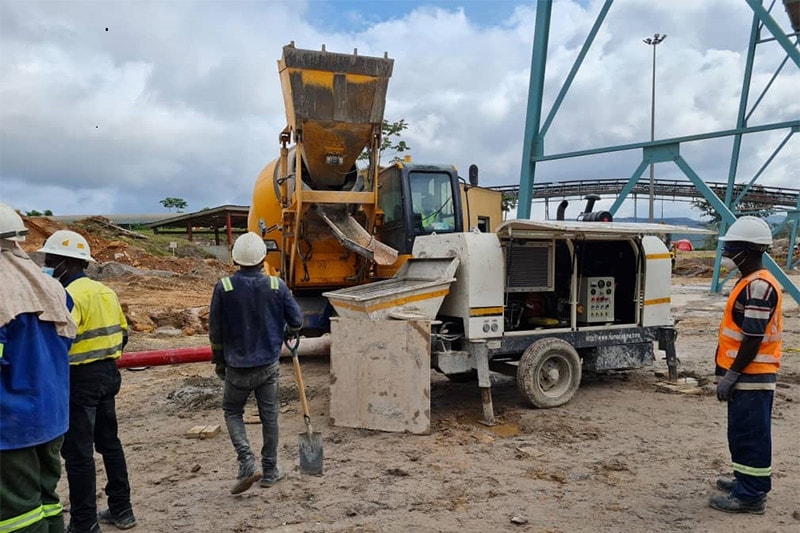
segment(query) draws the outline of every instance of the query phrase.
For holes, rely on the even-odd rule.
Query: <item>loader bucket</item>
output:
[[[353,167],[358,156],[371,141],[374,127],[380,128],[383,118],[388,80],[392,73],[393,59],[383,58],[298,49],[291,44],[284,47],[282,59],[278,63],[284,99],[287,122],[302,145],[303,156],[313,188],[335,189],[343,184],[345,176]]]

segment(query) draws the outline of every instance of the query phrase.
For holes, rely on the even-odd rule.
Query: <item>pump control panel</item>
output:
[[[581,279],[579,294],[578,321],[584,323],[605,323],[614,321],[614,277],[585,277]]]

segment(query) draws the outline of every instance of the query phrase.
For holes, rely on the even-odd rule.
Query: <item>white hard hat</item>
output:
[[[253,232],[249,232],[238,237],[233,246],[232,255],[233,261],[237,264],[243,266],[254,266],[262,262],[266,255],[267,251],[265,243],[260,236]]]
[[[90,248],[85,238],[76,232],[68,230],[58,230],[51,235],[45,242],[43,247],[36,251],[59,256],[79,259],[90,262],[96,262],[91,256]]]
[[[0,202],[0,239],[15,241],[24,241],[28,230],[25,226],[21,217],[16,211],[6,204]]]
[[[742,216],[732,224],[725,235],[719,238],[720,241],[727,242],[745,242],[763,246],[771,246],[773,242],[772,232],[767,222],[760,218],[752,216]]]

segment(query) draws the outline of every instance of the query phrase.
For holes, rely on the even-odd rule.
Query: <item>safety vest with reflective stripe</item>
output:
[[[78,326],[77,335],[69,353],[70,365],[83,364],[108,358],[116,359],[122,355],[123,337],[127,330],[127,322],[116,295],[113,290],[98,282],[85,277],[81,277],[68,284],[66,288],[74,301],[72,316]]]
[[[719,331],[718,342],[719,346],[715,363],[726,370],[730,368],[738,353],[744,334],[733,318],[733,308],[738,297],[752,280],[761,279],[770,283],[777,294],[777,303],[776,308],[767,325],[758,353],[753,361],[744,368],[743,373],[748,374],[765,374],[776,373],[780,366],[781,351],[782,317],[781,310],[782,298],[780,286],[772,274],[765,269],[761,269],[742,279],[733,289],[728,300]]]
[[[231,281],[230,277],[225,277],[220,280],[224,291],[227,292],[233,291],[233,285]],[[278,291],[280,287],[279,284],[279,278],[275,276],[268,276],[270,284],[270,288],[275,291]]]

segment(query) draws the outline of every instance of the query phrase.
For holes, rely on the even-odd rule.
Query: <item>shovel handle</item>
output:
[[[299,344],[299,337],[295,337],[295,343],[291,343],[287,340],[285,344],[290,351],[292,358],[294,372],[298,387],[298,390],[301,402],[303,414],[308,426],[310,427],[310,418],[308,405],[305,393],[304,384],[297,351]]]

